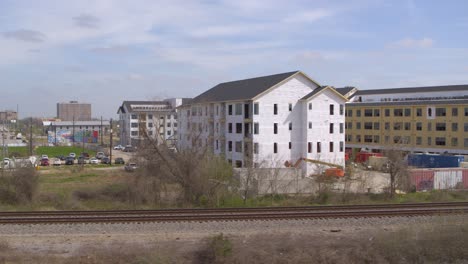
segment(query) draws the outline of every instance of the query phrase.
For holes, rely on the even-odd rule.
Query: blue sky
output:
[[[431,85],[468,84],[468,1],[403,0],[295,1],[238,0],[231,1],[80,0],[76,1],[30,0],[0,0],[0,110],[15,109],[19,104],[20,116],[55,117],[56,102],[75,100],[92,103],[93,116],[115,117],[118,106],[125,100],[148,100],[172,97],[193,97],[221,82],[296,70],[301,70],[320,83],[337,87],[350,85],[363,89],[371,89]]]

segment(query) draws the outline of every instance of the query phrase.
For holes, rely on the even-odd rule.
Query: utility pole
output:
[[[30,136],[29,153],[31,157],[33,154],[33,146],[32,131],[32,117],[30,117]]]
[[[103,119],[101,115],[101,123],[100,132],[101,142],[101,146],[105,145],[103,143]]]
[[[72,140],[74,146],[75,140],[75,116],[73,116],[72,129]]]
[[[112,163],[112,157],[113,141],[113,128],[112,123],[113,121],[111,117],[110,122],[110,149],[109,154],[110,152],[109,159],[109,164],[111,167]]]

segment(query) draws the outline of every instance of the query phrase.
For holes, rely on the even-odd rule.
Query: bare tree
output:
[[[390,176],[389,195],[393,198],[396,191],[398,189],[406,191],[409,189],[409,185],[408,168],[406,163],[403,158],[404,158],[404,153],[401,151],[393,149],[385,150],[384,154],[388,159],[386,167]]]

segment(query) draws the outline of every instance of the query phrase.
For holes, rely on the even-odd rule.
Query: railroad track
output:
[[[468,202],[457,202],[455,203],[426,203],[404,204],[363,205],[341,206],[319,206],[297,207],[279,207],[245,208],[201,209],[175,209],[153,210],[124,210],[102,211],[39,211],[17,212],[0,212],[0,224],[23,224],[86,223],[124,223],[147,222],[208,221],[238,221],[261,220],[296,219],[354,218],[377,217],[415,216],[428,215],[463,214],[468,212]]]

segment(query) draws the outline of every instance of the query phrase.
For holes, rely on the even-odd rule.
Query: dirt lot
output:
[[[222,233],[227,242],[223,247],[229,247],[229,258],[234,259],[233,263],[279,263],[296,258],[297,262],[330,256],[332,261],[326,263],[343,263],[346,258],[342,254],[353,248],[361,248],[369,244],[389,242],[388,237],[410,240],[424,237],[425,234],[437,234],[437,228],[461,228],[466,236],[466,215],[457,217],[438,217],[354,219],[279,221],[184,223],[110,224],[70,225],[0,226],[0,264],[4,260],[8,263],[16,261],[23,263],[31,259],[33,263],[55,260],[59,263],[65,260],[79,259],[81,263],[103,263],[102,255],[111,260],[107,263],[123,263],[114,258],[120,254],[122,259],[129,258],[133,260],[137,255],[149,257],[149,262],[142,261],[137,263],[154,263],[155,258],[163,261],[158,263],[196,263],[209,248],[213,237]],[[456,253],[465,254],[468,258],[468,253],[459,248]],[[315,250],[320,250],[320,255],[309,255]],[[389,246],[396,246],[400,242],[396,241]],[[342,246],[343,252],[336,252]],[[257,259],[249,258],[253,254]]]

